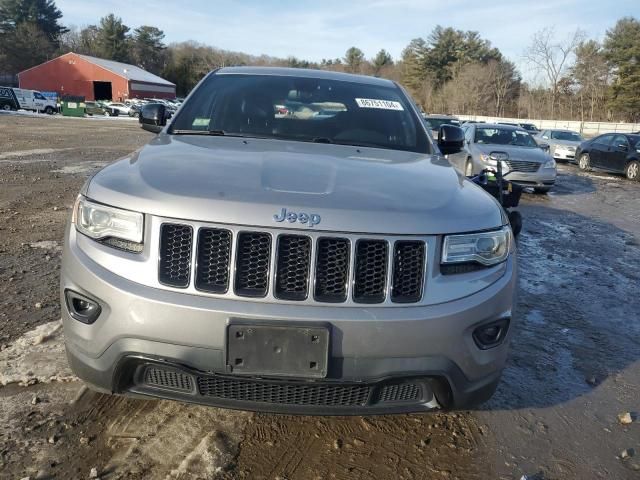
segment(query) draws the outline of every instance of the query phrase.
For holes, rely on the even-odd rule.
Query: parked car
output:
[[[439,115],[432,114],[428,115],[423,116],[433,135],[436,140],[439,129],[442,125],[447,125],[460,126],[460,120],[455,117],[448,115]]]
[[[325,71],[226,66],[211,73],[202,80],[176,115],[167,123],[164,104],[147,104],[142,111],[143,128],[158,133],[144,148],[94,174],[79,193],[66,236],[61,271],[61,297],[66,346],[71,369],[94,389],[109,393],[142,395],[244,409],[316,414],[383,413],[459,408],[481,402],[492,396],[504,368],[514,327],[512,319],[517,267],[511,228],[501,206],[485,191],[458,175],[442,155],[460,150],[463,138],[460,128],[443,124],[436,144],[406,92],[391,80]],[[276,116],[275,107],[291,101],[344,106],[328,118]]]
[[[131,117],[139,118],[141,110],[146,103],[138,103],[134,104],[131,104],[129,110],[128,115]]]
[[[555,183],[557,174],[555,160],[539,146],[527,131],[519,127],[500,124],[471,124],[462,126],[465,136],[465,145],[462,151],[449,156],[450,163],[466,176],[476,175],[486,168],[496,168],[497,164],[493,154],[498,153],[503,160],[501,165],[507,180],[525,186],[533,187],[536,193],[547,193]]]
[[[540,131],[539,130],[534,124],[528,123],[520,123],[519,126],[528,131],[530,134],[534,135],[538,133]]]
[[[497,122],[498,124],[503,125],[508,125],[518,127],[520,127],[527,131],[531,134],[534,135],[539,132],[539,131],[536,126],[530,123],[526,123],[506,122]]]
[[[4,110],[16,110],[21,109],[50,114],[54,113],[58,110],[56,100],[51,98],[47,98],[38,91],[32,90],[8,87],[0,87],[0,107]]]
[[[608,133],[592,138],[581,143],[577,149],[573,163],[577,162],[581,170],[585,170],[598,169],[616,173],[623,173],[630,180],[640,181],[640,134],[622,134]]]
[[[130,106],[120,102],[106,102],[105,105],[106,105],[112,109],[117,110],[120,115],[129,115],[129,112],[131,108]]]
[[[105,104],[101,102],[95,101],[85,101],[85,113],[90,116],[96,115],[113,116],[118,116],[119,112],[118,110]]]
[[[542,131],[534,137],[537,143],[541,145],[545,144],[549,146],[549,153],[556,161],[560,160],[565,161],[572,161],[575,157],[577,147],[584,141],[583,137],[577,132],[569,130],[552,129]]]

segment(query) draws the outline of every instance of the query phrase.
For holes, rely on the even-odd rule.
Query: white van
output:
[[[43,112],[48,114],[52,114],[57,111],[57,106],[55,100],[47,98],[37,91],[17,88],[11,88],[14,94],[18,104],[18,108],[26,110],[30,110],[39,112]]]

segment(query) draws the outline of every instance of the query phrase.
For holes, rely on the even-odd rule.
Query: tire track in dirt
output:
[[[252,479],[362,479],[379,478],[409,479],[454,478],[467,479],[491,478],[487,473],[474,471],[475,461],[491,443],[486,428],[479,425],[469,413],[432,413],[426,414],[371,417],[299,417],[258,414],[245,432],[236,469],[226,475],[227,479],[243,478]]]

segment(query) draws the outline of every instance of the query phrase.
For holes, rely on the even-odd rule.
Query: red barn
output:
[[[20,88],[44,91],[56,92],[60,95],[71,95],[84,96],[86,100],[108,100],[123,101],[130,98],[176,98],[175,84],[133,65],[77,54],[71,52],[31,68],[18,74]]]

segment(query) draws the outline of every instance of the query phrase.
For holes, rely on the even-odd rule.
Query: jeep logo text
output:
[[[302,212],[298,213],[287,211],[287,208],[282,208],[281,212],[273,216],[274,221],[279,222],[284,222],[285,220],[291,223],[298,222],[302,224],[307,224],[310,228],[320,223],[321,219],[320,215],[312,213],[310,214]]]

